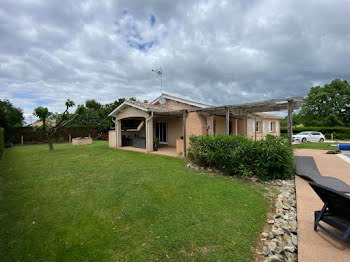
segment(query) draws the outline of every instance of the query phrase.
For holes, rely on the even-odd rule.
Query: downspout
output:
[[[148,149],[148,145],[147,147],[149,135],[149,129],[148,122],[152,119],[153,119],[154,112],[152,110],[151,112],[151,116],[148,118],[146,118],[146,150],[147,154],[149,152]]]

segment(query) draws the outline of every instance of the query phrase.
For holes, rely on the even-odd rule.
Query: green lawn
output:
[[[293,148],[299,148],[312,149],[329,150],[335,150],[338,148],[335,146],[329,147],[329,145],[334,145],[338,143],[328,143],[308,142],[304,142],[306,143],[294,144],[293,143]]]
[[[0,164],[0,251],[1,261],[250,261],[254,259],[252,250],[268,211],[269,201],[266,196],[268,191],[264,186],[233,178],[197,172],[185,168],[184,160],[160,156],[110,149],[106,142],[94,142],[93,145],[77,147],[67,144],[56,144],[54,152],[49,152],[47,145],[26,146],[6,149]]]

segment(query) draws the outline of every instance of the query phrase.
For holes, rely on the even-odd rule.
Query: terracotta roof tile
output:
[[[131,103],[141,107],[153,110],[164,111],[172,111],[170,110],[164,106],[162,105],[156,105],[147,103],[143,103],[138,101],[129,100],[125,100],[129,103]]]

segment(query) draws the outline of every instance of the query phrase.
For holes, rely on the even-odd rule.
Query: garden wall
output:
[[[6,143],[10,143],[19,144],[21,143],[21,136],[23,136],[23,140],[24,144],[32,144],[44,142],[48,142],[46,136],[42,131],[34,131],[32,127],[20,127],[18,128],[12,128],[5,131],[5,139]],[[102,134],[98,132],[98,128],[92,127],[64,127],[59,129],[57,133],[54,138],[54,142],[62,142],[69,141],[69,135],[70,133],[72,138],[79,137],[86,137],[90,135],[93,139],[108,140],[108,134]]]

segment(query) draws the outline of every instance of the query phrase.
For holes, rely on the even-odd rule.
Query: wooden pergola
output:
[[[217,115],[226,116],[226,133],[229,134],[229,126],[230,116],[237,118],[247,119],[250,118],[262,118],[257,113],[265,112],[269,112],[282,111],[287,110],[288,112],[287,116],[288,126],[288,140],[291,145],[292,143],[292,136],[293,134],[292,129],[293,123],[292,116],[294,109],[297,109],[301,107],[303,102],[303,97],[289,97],[291,98],[277,99],[273,99],[264,101],[249,103],[234,105],[215,106],[206,108],[188,109],[165,112],[158,111],[157,114],[172,115],[176,116],[183,117],[183,134],[184,138],[186,137],[186,122],[187,116],[189,112],[197,112],[203,115]],[[186,138],[184,140],[184,154],[186,157]],[[246,123],[247,126],[247,120]]]

